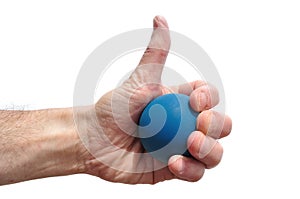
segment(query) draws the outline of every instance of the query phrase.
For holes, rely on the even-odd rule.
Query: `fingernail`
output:
[[[179,157],[176,162],[178,166],[178,172],[181,176],[182,175],[184,171],[184,167],[183,162]]]
[[[200,92],[199,96],[198,94],[198,99],[197,101],[199,110],[201,111],[204,110],[205,106],[206,108],[207,101],[207,97],[205,93],[204,92]]]
[[[157,22],[153,24],[156,26],[154,27],[158,27],[158,26],[167,28],[168,26],[168,25],[164,17],[160,16],[157,16],[153,19]]]
[[[169,161],[170,164],[175,164],[179,174],[182,174],[183,172],[184,167],[183,162],[180,158],[182,158],[178,155],[175,155],[171,157]]]
[[[199,152],[199,158],[201,159],[207,156],[209,153],[214,147],[216,143],[216,141],[214,139],[207,136],[206,136],[202,144],[201,145]]]
[[[220,124],[222,124],[220,120],[220,123],[217,121],[216,120],[215,114],[212,112],[210,112],[209,117],[209,125],[207,131],[207,135],[211,137],[218,138],[221,134],[222,128],[224,126]]]

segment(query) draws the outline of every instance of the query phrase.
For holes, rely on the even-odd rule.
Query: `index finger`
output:
[[[219,94],[217,88],[211,85],[204,81],[199,80],[187,83],[176,86],[171,87],[172,92],[184,94],[190,96],[190,104],[194,111],[200,112],[204,110],[207,110],[215,106],[219,103]]]

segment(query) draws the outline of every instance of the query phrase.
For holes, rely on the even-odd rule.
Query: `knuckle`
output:
[[[216,146],[215,147],[215,151],[213,155],[212,153],[212,161],[211,165],[207,165],[208,170],[209,169],[215,167],[221,162],[223,154],[223,148],[221,144],[217,142]]]
[[[192,178],[188,181],[192,182],[196,182],[200,180],[201,180],[204,175],[205,171],[205,170],[204,166],[203,168],[199,169],[199,171],[195,173],[195,174],[194,178]]]

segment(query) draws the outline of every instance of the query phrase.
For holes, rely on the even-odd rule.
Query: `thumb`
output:
[[[139,64],[139,66],[141,66],[147,64],[151,64],[155,63],[163,65],[165,63],[168,53],[170,46],[170,36],[167,22],[164,17],[160,16],[156,16],[153,20],[153,32],[148,46]]]
[[[167,22],[164,17],[160,16],[156,16],[153,20],[153,31],[150,42],[141,59],[139,64],[136,68],[131,77],[136,79],[140,83],[160,83],[162,71],[168,54],[170,46],[170,35],[168,26]]]

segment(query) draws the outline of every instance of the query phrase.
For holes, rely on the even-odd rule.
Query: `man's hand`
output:
[[[204,170],[214,167],[220,162],[223,151],[222,146],[215,140],[229,135],[231,128],[231,119],[210,109],[219,103],[218,93],[215,88],[202,81],[197,81],[169,88],[161,85],[161,75],[170,45],[170,37],[167,23],[163,17],[154,17],[154,30],[149,44],[139,64],[129,79],[116,89],[106,94],[94,105],[87,107],[80,107],[31,111],[0,111],[0,185],[14,183],[22,181],[53,176],[67,175],[79,173],[88,173],[109,181],[133,184],[140,183],[147,183],[151,184],[170,179],[180,179],[190,181],[197,181],[203,176]],[[187,143],[189,151],[194,158],[189,158],[179,155],[171,156],[167,166],[153,158],[145,152],[137,135],[137,125],[140,114],[147,104],[156,97],[171,92],[183,93],[190,96],[190,105],[196,112],[201,112],[197,119],[197,130],[190,135]]]
[[[89,151],[83,150],[87,156],[85,163],[86,172],[109,181],[133,184],[140,183],[146,183],[153,184],[162,181],[177,178],[189,181],[197,181],[202,177],[206,168],[211,168],[215,166],[220,162],[223,151],[222,146],[215,140],[229,134],[231,130],[231,121],[229,117],[220,114],[209,109],[218,104],[218,93],[216,89],[201,81],[197,81],[182,85],[169,88],[161,85],[161,75],[167,56],[170,45],[170,37],[167,23],[164,18],[159,16],[154,18],[154,30],[149,45],[144,54],[139,64],[129,79],[116,89],[106,94],[91,108],[96,110],[97,120],[97,124],[93,125],[91,121],[96,121],[91,116],[93,111],[85,111],[88,113],[77,117],[77,124],[79,133]],[[197,131],[193,132],[190,136],[187,143],[189,152],[193,155],[194,159],[178,155],[171,157],[167,166],[151,157],[145,152],[137,135],[137,125],[139,117],[142,111],[149,102],[156,97],[171,92],[176,92],[185,94],[190,96],[190,105],[195,111],[200,112],[197,121]],[[82,118],[89,118],[85,122]]]

